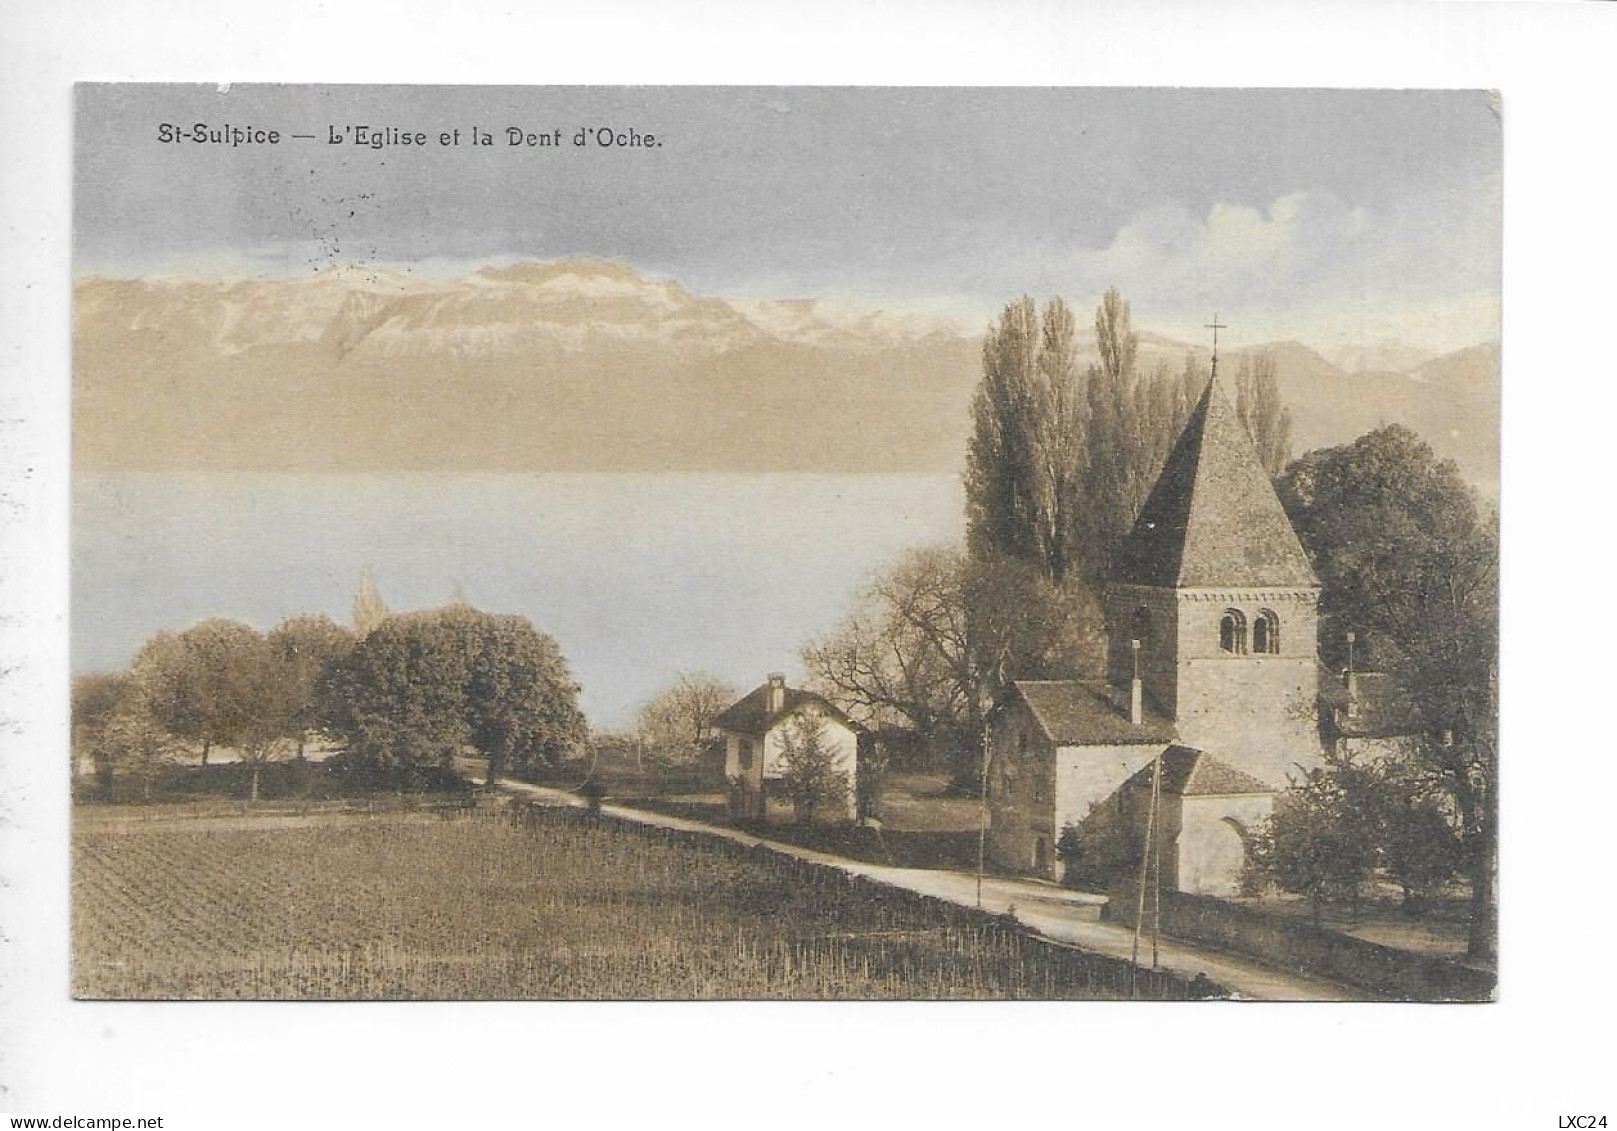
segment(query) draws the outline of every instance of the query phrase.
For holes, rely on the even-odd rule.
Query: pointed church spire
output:
[[[1318,587],[1319,583],[1245,428],[1214,374],[1188,420],[1118,557],[1113,582],[1172,588]]]

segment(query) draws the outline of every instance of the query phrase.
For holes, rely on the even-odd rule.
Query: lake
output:
[[[371,568],[390,610],[442,605],[459,591],[478,609],[523,614],[558,640],[582,689],[582,705],[596,728],[627,727],[639,706],[683,670],[707,670],[746,690],[777,669],[798,677],[801,645],[838,625],[863,582],[910,547],[959,540],[963,530],[963,493],[954,475],[710,474],[440,474],[118,473],[79,473],[74,482],[72,645],[76,672],[121,667],[152,632],[184,627],[207,616],[231,616],[266,630],[289,615],[314,611],[348,624],[362,568]]]

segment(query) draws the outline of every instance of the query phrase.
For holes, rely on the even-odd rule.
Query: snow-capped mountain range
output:
[[[969,425],[968,405],[980,368],[980,338],[912,313],[856,309],[811,299],[730,299],[701,295],[616,262],[568,260],[490,266],[455,279],[426,278],[406,270],[342,266],[284,278],[84,277],[75,286],[75,440],[79,465],[90,469],[237,468],[325,471],[396,470],[686,470],[959,471]],[[1407,422],[1484,487],[1497,483],[1498,347],[1488,344],[1437,358],[1391,341],[1325,358],[1295,341],[1261,346],[1274,352],[1283,394],[1294,415],[1297,450],[1346,441],[1385,421]],[[1188,353],[1205,361],[1208,350],[1141,330],[1138,365],[1180,369]]]

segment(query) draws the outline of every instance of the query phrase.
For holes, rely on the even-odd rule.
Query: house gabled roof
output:
[[[1027,702],[1035,719],[1047,737],[1057,746],[1095,745],[1157,744],[1172,741],[1176,734],[1172,722],[1147,705],[1140,724],[1130,722],[1127,706],[1114,701],[1112,692],[1105,684],[1086,681],[1033,681],[1019,680],[1012,683],[1012,695]]]
[[[744,696],[714,718],[714,725],[720,729],[747,735],[763,735],[783,719],[812,704],[818,706],[829,715],[856,732],[864,729],[828,700],[813,692],[785,687],[782,710],[771,713],[768,708],[770,686],[766,683]]]
[[[1276,793],[1275,789],[1252,776],[1216,759],[1202,750],[1174,744],[1161,754],[1161,793],[1182,796],[1228,796]],[[1150,790],[1153,765],[1148,764],[1129,779],[1126,785]]]
[[[1111,575],[1114,582],[1172,588],[1213,587],[1223,588],[1314,587],[1320,585],[1246,430],[1214,376],[1191,415],[1121,551]]]

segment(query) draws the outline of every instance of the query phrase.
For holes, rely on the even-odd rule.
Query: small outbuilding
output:
[[[731,785],[731,816],[746,819],[767,818],[770,783],[779,781],[785,769],[784,746],[790,728],[806,718],[821,723],[821,740],[831,753],[833,770],[842,774],[846,783],[845,801],[827,816],[855,821],[858,815],[858,745],[862,728],[831,702],[816,693],[787,686],[783,673],[770,673],[764,682],[718,715],[714,725],[721,734],[725,750],[725,776]]]

